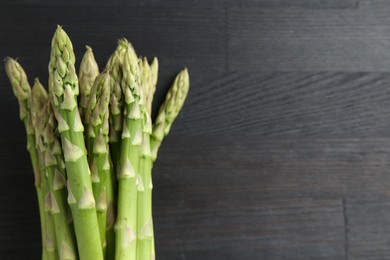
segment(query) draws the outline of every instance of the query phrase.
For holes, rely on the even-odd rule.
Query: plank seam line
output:
[[[347,199],[343,198],[342,201],[343,218],[344,224],[344,243],[345,255],[345,259],[348,260],[349,256],[349,221],[347,213],[346,200]]]

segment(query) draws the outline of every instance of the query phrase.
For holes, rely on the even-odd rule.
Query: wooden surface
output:
[[[114,49],[118,38],[125,37],[132,41],[139,54],[151,58],[158,55],[161,70],[154,112],[161,102],[176,72],[184,65],[188,67],[191,75],[191,90],[184,108],[163,145],[154,169],[154,216],[158,259],[180,260],[239,259],[390,259],[390,2],[383,0],[276,0],[202,1],[190,0],[122,2],[118,0],[106,1],[64,1],[17,0],[0,4],[0,57],[18,57],[32,81],[37,75],[46,84],[51,38],[57,24],[62,24],[72,39],[78,60],[82,57],[85,43],[91,46],[101,67]],[[24,128],[18,118],[18,107],[3,69],[0,65],[0,107],[2,124],[0,130],[0,259],[38,259],[40,254],[40,236],[38,214],[31,168],[25,146]]]

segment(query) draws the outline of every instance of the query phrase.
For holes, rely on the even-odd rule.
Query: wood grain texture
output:
[[[308,5],[298,5],[292,9],[290,4],[278,6],[280,8],[264,8],[264,6],[239,6],[233,5],[228,8],[228,64],[230,69],[235,70],[249,69],[297,71],[301,70],[362,71],[387,71],[390,67],[390,53],[386,50],[390,49],[390,30],[389,5],[383,1],[381,5],[370,5],[364,1],[358,1],[364,3],[362,8],[357,3],[354,8],[337,9],[332,8],[312,9],[304,8]]]
[[[390,88],[390,74],[386,73],[361,72],[357,73],[335,72],[273,72],[254,71],[229,73],[203,85],[199,85],[191,89],[186,106],[180,116],[180,124],[176,125],[173,132],[179,134],[236,134],[243,133],[253,135],[272,136],[307,137],[388,137],[390,133]]]
[[[161,237],[161,254],[170,259],[196,259],[200,256],[205,259],[219,258],[224,259],[277,259],[345,259],[346,255],[351,259],[384,259],[388,258],[387,209],[389,198],[389,139],[263,139],[251,137],[237,139],[231,138],[202,137],[191,137],[194,146],[178,145],[187,142],[185,137],[169,138],[161,151],[154,180],[155,186],[155,195],[154,200],[157,232]],[[326,226],[316,227],[314,234],[306,231],[313,224],[309,219],[311,215],[307,210],[315,214],[315,220]],[[331,219],[322,219],[329,217],[328,213],[322,212],[324,205],[332,205]],[[169,250],[168,245],[176,244],[180,250]],[[366,198],[367,203],[361,203],[359,198]],[[253,226],[249,228],[245,226],[247,220]],[[304,219],[302,224],[299,219],[301,212]],[[312,208],[311,203],[321,208]],[[293,216],[293,225],[288,219]],[[336,234],[333,225],[338,226]],[[302,234],[306,241],[300,240]],[[347,198],[343,202],[339,198]],[[253,214],[259,214],[256,218]]]
[[[367,198],[347,200],[346,207],[348,218],[348,248],[350,259],[390,259],[390,249],[388,245],[390,244],[390,222],[389,218],[390,212],[390,205],[389,200],[378,197],[374,199],[365,199]]]
[[[167,207],[159,208],[156,212],[159,217],[156,221],[157,238],[160,242],[160,247],[163,255],[168,255],[167,259],[216,259],[213,257],[232,259],[286,259],[298,259],[310,257],[324,259],[344,259],[344,238],[342,208],[339,200],[288,199],[279,201],[262,201],[245,203],[241,201],[219,198],[220,205],[224,204],[229,206],[218,206],[212,207],[202,199],[193,199],[189,201],[185,201],[178,207]],[[191,205],[191,214],[184,209]],[[168,249],[173,246],[180,250]]]
[[[390,153],[390,139],[312,139],[308,138],[292,140],[288,139],[272,139],[249,137],[236,138],[222,137],[190,137],[191,143],[197,145],[179,145],[187,142],[185,137],[170,137],[164,144],[156,164],[155,184],[158,189],[169,191],[160,193],[156,198],[162,200],[155,206],[164,205],[180,205],[180,197],[185,196],[188,200],[192,196],[203,196],[211,207],[217,206],[219,200],[209,200],[209,197],[226,198],[247,203],[246,198],[253,203],[260,199],[265,200],[289,198],[331,198],[390,197],[390,171],[389,167]],[[175,171],[172,171],[172,165],[175,165]]]
[[[127,37],[134,45],[139,54],[149,57],[158,56],[161,68],[154,109],[155,113],[176,73],[184,66],[188,66],[191,77],[191,88],[187,102],[163,145],[154,168],[154,216],[158,259],[244,259],[388,259],[390,255],[389,243],[390,179],[390,2],[383,0],[242,0],[237,1],[215,0],[205,2],[200,0],[146,1],[73,1],[16,0],[0,3],[0,57],[18,57],[28,73],[30,81],[37,76],[46,83],[51,37],[57,24],[62,24],[74,43],[77,59],[81,60],[85,44],[91,45],[101,68],[120,37]],[[40,251],[39,221],[31,167],[25,147],[24,129],[18,118],[18,107],[4,72],[0,65],[0,114],[2,121],[0,134],[0,259],[39,259]]]

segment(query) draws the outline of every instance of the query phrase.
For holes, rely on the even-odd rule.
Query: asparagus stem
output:
[[[49,67],[49,85],[50,93],[54,107],[54,111],[58,124],[58,130],[61,136],[62,146],[64,150],[64,156],[66,169],[68,180],[68,203],[71,208],[76,234],[78,250],[81,260],[99,260],[103,259],[103,253],[100,238],[94,196],[93,198],[92,187],[83,134],[84,128],[81,122],[76,99],[79,92],[78,81],[74,66],[75,60],[72,43],[67,35],[59,25],[52,40],[51,57]]]
[[[142,139],[142,120],[141,116],[142,90],[140,86],[140,77],[136,54],[130,43],[127,44],[122,68],[123,76],[123,83],[122,90],[124,94],[125,104],[121,146],[118,199],[118,215],[115,227],[116,231],[116,259],[136,259],[136,241],[137,201],[137,186],[141,187],[138,168],[139,150]]]
[[[91,90],[95,80],[99,74],[99,69],[92,50],[93,49],[86,45],[86,51],[81,62],[79,72],[80,101],[79,105],[81,110],[79,110],[81,119],[84,125],[85,129],[88,129],[88,126],[91,115],[88,106]],[[85,133],[85,138],[88,154],[91,154],[91,148],[89,143],[88,134],[88,130]]]
[[[31,88],[28,82],[27,76],[25,72],[19,63],[15,60],[9,57],[4,59],[5,65],[6,73],[11,83],[13,90],[14,94],[18,100],[20,111],[20,118],[23,122],[26,130],[27,138],[27,149],[29,152],[33,168],[34,175],[35,179],[35,186],[37,195],[39,210],[41,228],[42,250],[42,258],[43,260],[47,259],[47,252],[44,246],[45,242],[45,230],[44,207],[42,191],[41,184],[41,176],[39,164],[38,154],[36,149],[35,140],[35,135],[34,130],[32,126],[30,110],[29,103],[29,99]]]
[[[139,65],[142,70],[141,82],[145,106],[142,106],[143,110],[142,112],[143,120],[143,137],[140,152],[139,164],[140,178],[143,184],[138,190],[137,201],[137,260],[151,259],[152,255],[153,224],[152,220],[151,201],[151,169],[152,165],[150,147],[151,122],[150,114],[152,97],[155,87],[152,86],[152,74],[151,69],[146,59],[144,57],[143,61],[139,62]]]
[[[97,213],[100,235],[104,252],[106,245],[106,234],[107,216],[108,204],[113,204],[113,189],[109,189],[107,183],[113,184],[112,178],[113,176],[109,153],[108,137],[109,127],[108,117],[109,117],[108,109],[110,96],[110,91],[111,85],[115,83],[110,72],[107,70],[98,76],[92,89],[89,104],[89,113],[91,116],[88,133],[90,134],[89,138],[91,146],[90,162],[93,192],[95,199],[97,202]]]
[[[153,230],[152,207],[152,182],[151,178],[152,164],[153,163],[150,157],[150,148],[142,148],[141,150],[147,150],[149,149],[149,153],[142,152],[139,163],[140,172],[142,177],[143,183],[143,190],[138,190],[138,198],[137,235],[137,259],[140,260],[147,259],[151,259],[154,251],[152,240],[154,240]],[[149,135],[144,133],[142,147],[146,147],[149,146]]]
[[[155,161],[157,157],[158,150],[164,137],[168,135],[172,125],[175,119],[179,113],[183,105],[188,93],[189,87],[189,79],[188,70],[185,68],[177,75],[167,94],[164,102],[161,106],[157,117],[155,122],[154,122],[152,135],[150,140],[151,144],[152,160]]]
[[[112,166],[113,170],[112,173],[115,173],[115,177],[117,177],[118,171],[120,153],[122,128],[123,124],[122,120],[123,116],[123,108],[122,81],[122,64],[125,51],[126,51],[127,41],[122,39],[118,41],[118,46],[107,62],[106,69],[111,71],[113,82],[110,89],[109,120],[109,148]],[[116,216],[117,186],[116,178],[110,178],[107,182],[108,205],[106,235],[106,240],[107,244],[106,249],[106,259],[115,259],[116,242],[115,239],[116,236],[114,227],[116,220]],[[112,198],[110,198],[110,194],[114,194]]]
[[[152,103],[153,99],[157,84],[158,76],[158,72],[159,66],[158,59],[155,57],[149,67],[149,71],[148,80],[149,88],[146,99],[147,99],[147,110],[150,115],[152,114]]]
[[[60,259],[72,260],[77,259],[75,238],[73,232],[72,233],[73,226],[68,223],[67,217],[68,205],[66,199],[67,194],[65,189],[66,185],[66,178],[65,165],[63,159],[58,133],[56,131],[57,127],[57,123],[55,119],[51,102],[47,101],[47,94],[44,88],[37,79],[36,79],[33,89],[36,97],[44,96],[43,103],[42,105],[38,107],[38,116],[40,121],[36,122],[34,127],[41,138],[37,139],[38,148],[41,147],[41,150],[44,155],[44,164],[46,171],[46,175],[44,178],[46,179],[49,191],[46,202],[54,221],[55,233],[55,240],[57,245],[57,249]]]
[[[115,51],[111,56],[107,62],[106,69],[110,70],[113,78],[114,82],[110,91],[110,102],[109,109],[110,107],[109,125],[110,131],[109,129],[110,138],[109,136],[110,148],[111,156],[115,173],[118,173],[118,164],[119,166],[121,143],[120,145],[123,122],[123,110],[124,102],[122,92],[122,67],[123,59],[126,49],[127,44],[127,40],[122,39],[118,41],[118,45]]]
[[[147,166],[144,166],[146,171],[152,171],[153,162],[156,160],[159,147],[160,147],[164,137],[168,135],[171,127],[174,121],[181,109],[187,96],[189,89],[189,78],[188,71],[186,68],[180,72],[175,79],[168,92],[166,98],[164,102],[161,106],[156,120],[153,126],[152,134],[150,138],[151,156],[147,158],[145,158],[146,162],[142,162]],[[151,193],[147,200],[149,201],[151,210],[152,198],[152,176],[148,179],[150,181],[148,187],[151,188],[147,190]],[[155,246],[154,235],[152,237],[151,246],[151,250],[152,254],[151,259],[155,259]],[[150,233],[153,235],[154,232],[153,224],[152,223]],[[146,177],[150,175],[151,176],[151,173],[147,172]],[[153,72],[153,66],[151,66],[152,70]],[[157,82],[153,80],[154,84]]]
[[[114,180],[114,173],[112,170],[110,176],[107,180],[106,190],[107,194],[107,203],[108,207],[107,210],[106,233],[106,251],[105,253],[106,259],[115,259],[115,233],[114,226],[116,219],[116,212],[115,191],[116,183]],[[112,161],[111,164],[111,169],[113,169],[112,165]]]
[[[148,96],[148,110],[151,116],[152,112],[152,103],[157,84],[158,76],[158,71],[159,67],[158,60],[155,56],[150,66],[150,90]],[[148,187],[150,187],[149,191],[150,193],[149,204],[150,202],[150,207],[152,210],[152,189],[153,189],[151,172],[152,170],[153,162],[151,162],[150,173],[150,178]],[[151,245],[151,259],[155,259],[155,253],[154,232],[154,228],[152,225],[152,233],[153,235]],[[147,177],[149,173],[145,173]],[[149,161],[152,158],[148,158]],[[150,168],[146,168],[147,170]],[[150,139],[149,142],[150,144]]]
[[[44,108],[47,103],[48,97],[47,93],[43,86],[42,86],[37,78],[35,81],[30,98],[30,104],[32,124],[35,130],[36,143],[40,164],[41,173],[45,173],[41,176],[42,188],[42,192],[44,197],[45,219],[45,246],[48,253],[47,255],[47,259],[60,259],[56,247],[56,242],[57,234],[51,209],[52,201],[48,172],[48,168],[56,163],[55,159],[50,161],[52,157],[48,156],[50,151],[49,151],[44,143],[44,130],[48,120],[48,114]]]

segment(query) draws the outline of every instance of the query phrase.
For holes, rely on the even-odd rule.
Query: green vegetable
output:
[[[43,177],[48,185],[48,192],[45,198],[45,205],[51,214],[54,221],[55,235],[55,240],[57,245],[57,249],[60,259],[68,259],[70,260],[77,259],[77,253],[75,239],[73,231],[73,226],[68,222],[67,215],[69,208],[67,203],[66,181],[65,163],[64,162],[58,132],[56,131],[57,127],[57,123],[55,119],[51,102],[49,102],[46,91],[37,78],[32,91],[32,101],[36,104],[37,112],[37,119],[34,127],[39,135],[37,139],[38,149],[42,152],[44,168],[42,172],[46,173]]]
[[[88,123],[90,116],[88,106],[91,90],[96,78],[99,74],[99,70],[98,65],[96,61],[91,47],[86,46],[86,51],[81,62],[79,72],[80,101],[79,103],[80,107],[80,114],[83,124]]]
[[[110,96],[110,89],[114,81],[109,71],[104,71],[97,78],[91,92],[91,96],[89,102],[89,113],[91,116],[89,126],[89,141],[91,145],[90,162],[92,186],[95,199],[97,203],[96,205],[100,236],[101,238],[103,249],[105,252],[106,242],[106,226],[108,205],[113,203],[113,174],[111,164],[111,159],[109,153],[108,137],[109,129],[108,117],[109,117],[108,109]]]
[[[155,259],[154,236],[152,212],[152,167],[163,139],[167,135],[185,100],[189,89],[189,78],[187,69],[182,70],[177,76],[160,108],[156,121],[152,124],[151,114],[153,98],[156,89],[159,67],[157,57],[149,64],[146,58],[138,58],[132,45],[125,39],[120,39],[116,49],[109,59],[103,72],[100,73],[91,48],[86,45],[87,49],[80,65],[79,79],[75,70],[75,57],[72,44],[67,35],[59,25],[52,39],[49,69],[49,92],[47,92],[37,78],[31,90],[26,74],[18,62],[11,58],[5,58],[6,72],[19,103],[21,120],[26,124],[27,144],[33,167],[41,221],[42,260],[101,260],[105,259],[128,260],[146,260]],[[80,90],[79,104],[77,99]]]
[[[161,145],[163,138],[168,135],[172,125],[174,121],[181,109],[187,96],[189,89],[189,77],[188,70],[185,68],[178,74],[168,92],[166,98],[164,102],[161,106],[156,120],[153,125],[153,130],[151,138],[151,144],[152,160],[155,161],[157,157],[158,150]]]
[[[47,259],[59,259],[59,257],[56,245],[57,232],[54,221],[52,207],[53,203],[58,209],[58,205],[52,196],[52,186],[49,180],[49,173],[51,173],[51,168],[57,164],[55,159],[48,148],[44,143],[49,141],[43,138],[51,138],[48,133],[45,136],[45,128],[48,123],[48,115],[45,106],[47,102],[48,98],[47,92],[40,83],[38,79],[36,79],[30,97],[30,103],[32,123],[36,133],[36,143],[42,176],[41,175],[42,191],[44,199],[45,217],[45,228],[46,232],[45,237],[45,246],[48,253],[47,255]]]
[[[150,148],[150,136],[152,128],[151,119],[151,105],[155,86],[152,86],[152,71],[145,57],[139,64],[139,65],[142,70],[141,83],[144,96],[143,117],[143,136],[141,145],[139,162],[140,180],[142,180],[143,185],[138,191],[137,214],[137,259],[141,260],[144,259],[152,259],[152,255],[153,251],[152,247],[153,231],[151,192],[152,188],[151,175],[152,164]]]
[[[158,72],[159,66],[158,59],[155,57],[149,67],[149,73],[148,77],[149,89],[147,95],[147,110],[150,115],[151,115],[152,108],[152,104],[154,95],[156,89],[158,77]]]
[[[99,232],[95,202],[93,194],[89,168],[87,159],[83,133],[84,129],[79,113],[77,103],[77,96],[79,93],[78,81],[74,66],[75,60],[72,43],[67,35],[60,26],[58,27],[53,37],[50,62],[49,67],[49,85],[50,93],[54,107],[54,113],[58,123],[58,128],[61,138],[68,181],[67,183],[68,193],[68,203],[71,209],[74,223],[79,255],[81,260],[88,260],[92,259],[97,260],[103,259],[103,254]]]
[[[80,101],[79,104],[80,108],[79,111],[81,119],[85,129],[88,129],[88,126],[91,115],[88,106],[91,90],[95,80],[99,74],[99,70],[98,65],[94,57],[92,49],[88,46],[86,46],[86,51],[81,62],[79,72]],[[85,136],[88,153],[91,153],[91,148],[88,142],[87,134],[87,130]]]
[[[121,138],[123,123],[123,115],[124,101],[122,91],[122,87],[123,83],[122,80],[123,74],[122,69],[122,65],[127,45],[127,40],[123,39],[118,41],[118,45],[115,51],[111,56],[107,62],[106,69],[110,70],[115,83],[111,86],[110,93],[110,101],[109,108],[110,112],[109,121],[109,133],[110,151],[114,169],[114,172],[118,174],[118,170],[120,157],[121,143]]]
[[[41,227],[42,249],[42,259],[47,259],[47,255],[48,253],[45,246],[45,239],[46,235],[45,226],[43,197],[41,183],[41,175],[37,151],[35,141],[35,132],[32,125],[29,101],[29,99],[31,88],[28,82],[27,75],[19,63],[15,60],[9,57],[4,59],[5,65],[6,73],[11,83],[14,94],[18,100],[20,118],[24,123],[27,136],[27,150],[29,151],[35,178],[35,186],[38,200],[40,219]]]
[[[169,90],[165,100],[161,106],[156,121],[153,126],[153,131],[151,136],[144,133],[142,155],[140,159],[140,166],[144,182],[144,191],[140,193],[138,202],[139,210],[138,219],[139,223],[138,228],[138,234],[139,244],[137,250],[137,255],[139,260],[144,259],[151,259],[155,256],[152,213],[152,178],[151,174],[153,163],[156,159],[158,150],[164,137],[168,134],[175,119],[180,111],[187,96],[189,88],[189,77],[187,69],[184,69],[178,74]],[[150,98],[148,102],[149,108],[148,113],[151,113],[151,106],[152,98]],[[150,81],[152,85],[149,89],[154,89],[153,85],[157,81]],[[153,77],[153,65],[150,69]],[[146,146],[150,143],[150,147]]]
[[[120,162],[118,176],[119,181],[118,194],[118,213],[115,227],[116,231],[116,259],[136,259],[136,255],[137,199],[137,189],[142,188],[142,180],[140,180],[138,163],[140,146],[142,141],[142,117],[141,113],[142,99],[142,92],[140,84],[140,76],[137,56],[131,44],[127,43],[125,54],[123,59],[122,72],[123,76],[122,81],[122,91],[124,95],[124,103],[123,124],[121,145]]]

